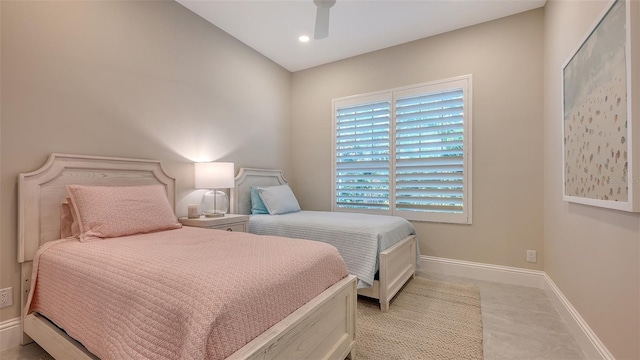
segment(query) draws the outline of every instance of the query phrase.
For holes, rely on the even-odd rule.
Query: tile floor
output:
[[[418,276],[438,281],[476,285],[480,290],[483,325],[484,360],[520,359],[553,360],[571,360],[586,359],[586,357],[569,331],[566,324],[557,312],[543,290],[529,287],[518,286],[445,275],[418,272]]]
[[[541,360],[577,360],[586,358],[565,324],[542,289],[532,288],[443,275],[419,272],[418,276],[438,281],[476,285],[480,289],[484,336],[484,360],[499,360],[503,359],[518,360],[532,359]],[[50,360],[49,355],[36,344],[32,344],[23,347],[19,346],[0,353],[0,360]]]

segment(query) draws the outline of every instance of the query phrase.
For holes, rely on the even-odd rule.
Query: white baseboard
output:
[[[20,322],[20,318],[14,318],[0,323],[0,352],[10,348],[20,345],[22,336],[21,326]]]
[[[422,264],[419,269],[423,271],[465,277],[480,280],[489,281],[544,289],[544,272],[542,271],[495,265],[443,258],[421,255]]]
[[[615,359],[582,317],[551,279],[546,272],[534,270],[465,261],[421,255],[422,263],[420,267],[420,271],[464,277],[487,281],[538,288],[544,290],[555,308],[566,324],[588,359],[614,360]]]
[[[545,285],[544,290],[558,312],[567,324],[574,337],[581,347],[588,359],[597,359],[614,360],[615,358],[608,350],[573,306],[560,290],[549,276],[545,272]]]

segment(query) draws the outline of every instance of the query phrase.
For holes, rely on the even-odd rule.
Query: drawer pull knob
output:
[[[226,231],[233,231],[232,228],[227,228]]]

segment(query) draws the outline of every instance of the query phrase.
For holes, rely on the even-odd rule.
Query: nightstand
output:
[[[185,217],[179,219],[180,223],[186,226],[198,227],[210,229],[216,229],[229,231],[248,232],[248,225],[249,215],[225,214],[224,217],[209,218],[203,217],[190,219]]]

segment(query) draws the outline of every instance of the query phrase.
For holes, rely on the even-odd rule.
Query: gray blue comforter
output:
[[[413,225],[408,221],[400,217],[339,212],[307,211],[301,211],[282,215],[251,215],[249,222],[249,232],[261,235],[270,235],[321,241],[335,246],[347,265],[350,273],[358,277],[358,289],[372,286],[374,278],[379,266],[378,261],[379,253],[390,247],[406,237],[416,233]]]

